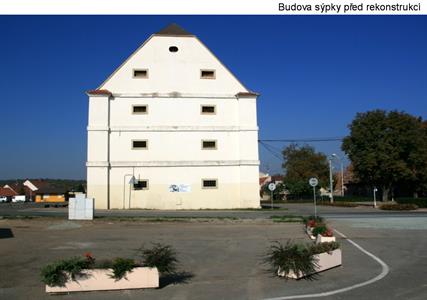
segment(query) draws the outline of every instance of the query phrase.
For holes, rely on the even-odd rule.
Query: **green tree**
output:
[[[273,192],[273,200],[282,200],[284,190],[286,189],[285,185],[283,183],[279,183],[276,185],[276,189]],[[268,186],[270,182],[269,182],[265,184],[262,189],[262,194],[265,195],[271,195],[271,191],[269,190]]]
[[[308,180],[312,177],[316,177],[319,181],[319,186],[328,187],[329,174],[329,170],[327,157],[322,153],[314,151],[316,150],[310,145],[299,146],[295,144],[291,144],[282,151],[284,162],[282,166],[284,168],[285,172],[284,182],[290,194],[298,196],[311,195],[312,189],[308,183]]]
[[[414,192],[422,187],[422,182],[425,180],[427,167],[427,130],[421,119],[403,112],[394,111],[388,112],[381,110],[375,110],[362,113],[358,113],[355,118],[349,126],[350,131],[350,135],[345,138],[342,145],[342,149],[346,152],[352,163],[356,177],[362,182],[381,188],[383,201],[387,201],[394,185],[400,182],[407,182],[414,186]]]

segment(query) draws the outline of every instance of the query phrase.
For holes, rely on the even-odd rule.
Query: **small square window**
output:
[[[148,144],[147,140],[133,140],[132,143],[132,149],[146,149],[148,148]]]
[[[134,105],[132,109],[132,112],[135,114],[147,114],[148,112],[148,106],[146,105]]]
[[[133,189],[136,190],[144,190],[148,189],[148,180],[137,180],[135,184],[134,182]]]
[[[217,148],[217,141],[215,140],[202,140],[202,149],[208,149],[206,150],[215,149]]]
[[[201,108],[201,113],[204,114],[215,114],[216,112],[216,106],[214,105],[202,105]]]
[[[134,69],[133,72],[133,77],[136,78],[148,78],[148,70],[146,69]]]
[[[215,70],[201,70],[201,79],[215,79]]]
[[[203,179],[202,182],[202,188],[205,189],[214,189],[218,187],[217,179]]]

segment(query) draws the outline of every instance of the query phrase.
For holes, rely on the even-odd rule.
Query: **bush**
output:
[[[335,202],[331,203],[327,201],[320,201],[319,203],[318,201],[318,205],[328,206],[341,207],[356,207],[359,205],[351,202]]]
[[[176,251],[169,245],[163,245],[159,243],[155,243],[152,248],[148,249],[141,247],[139,250],[140,254],[138,255],[141,257],[143,266],[150,267],[156,267],[161,274],[170,274],[175,273],[177,268],[178,260],[176,256]]]
[[[41,269],[41,278],[42,282],[50,286],[65,286],[65,284],[68,280],[68,278],[67,274],[63,271],[62,267],[61,262],[51,264],[47,265]]]
[[[115,279],[116,279],[116,281],[121,279],[125,277],[126,273],[132,271],[132,269],[137,266],[136,265],[133,259],[123,258],[115,258],[112,262],[111,267],[114,273],[110,276]]]
[[[333,236],[330,233],[331,231],[327,226],[323,224],[320,224],[313,228],[312,234],[315,236],[319,235],[319,234],[323,236]]]
[[[72,257],[72,258],[65,260],[58,261],[52,264],[46,266],[42,268],[41,273],[42,282],[50,286],[64,286],[68,280],[68,276],[70,276],[72,280],[75,280],[77,276],[84,276],[83,269],[87,269],[93,266],[94,261],[91,260],[86,257],[85,258],[79,257]]]
[[[317,262],[310,250],[308,246],[301,244],[293,244],[289,241],[284,245],[276,241],[270,247],[265,256],[263,260],[265,264],[269,264],[271,266],[271,270],[275,273],[278,271],[283,272],[285,276],[290,274],[292,272],[303,276],[307,276],[315,272],[317,266]]]
[[[336,242],[328,242],[317,244],[310,244],[308,245],[291,243],[290,241],[287,241],[286,245],[282,245],[279,241],[275,241],[269,248],[263,260],[263,264],[269,264],[271,269],[276,275],[278,271],[284,273],[285,277],[292,272],[304,277],[309,277],[316,272],[316,268],[318,267],[318,263],[314,255],[332,251],[340,248],[340,244]]]
[[[324,218],[323,217],[310,215],[311,216],[303,218],[303,223],[307,226],[309,222],[313,224],[318,223],[322,223],[324,222]]]
[[[390,204],[381,204],[379,208],[383,210],[395,210],[399,211],[406,210],[414,210],[418,209],[418,206],[414,204],[403,204],[394,203]]]
[[[368,202],[373,201],[373,197],[369,196],[334,196],[334,202]]]
[[[418,206],[420,208],[427,208],[427,198],[397,198],[396,201],[397,203],[402,204],[414,204]]]
[[[325,242],[323,243],[313,244],[310,248],[311,253],[314,255],[327,252],[331,252],[332,251],[340,248],[340,244],[337,242]]]

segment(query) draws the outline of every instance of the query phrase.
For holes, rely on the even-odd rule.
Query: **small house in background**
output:
[[[25,188],[27,196],[31,199],[34,199],[35,202],[65,202],[67,199],[67,192],[63,188],[59,188],[54,186],[45,180],[27,180],[22,184]]]
[[[266,193],[266,186],[267,186],[271,183],[275,183],[277,187],[279,185],[280,185],[284,183],[284,178],[283,176],[278,174],[274,175],[265,174],[261,172],[259,173],[259,177],[260,191],[261,201],[270,201],[271,196],[270,192]],[[282,200],[286,200],[289,193],[289,191],[285,189],[281,190],[280,189],[279,195],[276,195],[275,198],[278,197]]]
[[[0,198],[6,198],[8,202],[12,201],[12,199],[13,197],[18,195],[18,193],[16,192],[11,188],[7,185],[3,186],[5,187],[0,187]]]
[[[261,201],[264,201],[269,200],[270,196],[264,193],[265,185],[271,182],[271,177],[268,173],[264,173],[260,172],[259,175],[259,183],[260,195]]]

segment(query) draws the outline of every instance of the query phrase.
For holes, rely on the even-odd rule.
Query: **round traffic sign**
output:
[[[268,187],[270,191],[274,191],[276,188],[276,184],[274,183],[270,183],[268,186]]]
[[[314,177],[309,179],[309,184],[313,187],[317,186],[318,184],[318,179]]]

